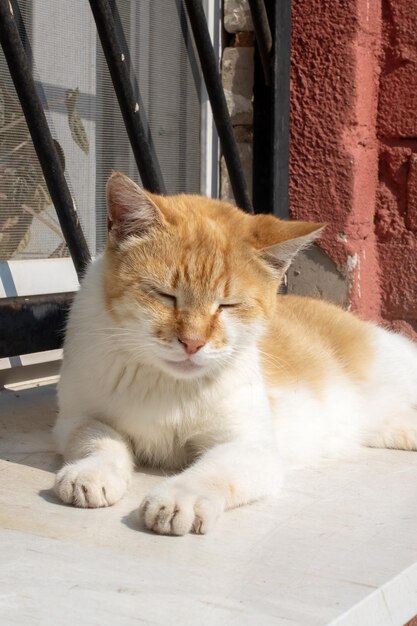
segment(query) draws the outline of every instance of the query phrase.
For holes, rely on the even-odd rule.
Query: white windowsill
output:
[[[417,612],[417,453],[383,450],[365,450],[356,461],[333,463],[311,470],[297,470],[289,475],[279,502],[261,502],[226,513],[216,529],[208,536],[160,537],[137,529],[136,510],[143,495],[162,478],[154,472],[137,472],[127,496],[113,508],[83,511],[59,504],[52,493],[53,473],[60,462],[54,453],[50,432],[55,416],[54,386],[0,393],[0,503],[1,605],[2,623],[79,625],[96,624],[153,624],[268,626],[401,626]]]

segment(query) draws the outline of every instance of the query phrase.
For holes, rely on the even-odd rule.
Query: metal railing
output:
[[[109,0],[89,0],[90,5],[103,51],[123,118],[138,170],[145,188],[156,193],[166,193],[166,189],[155,153],[151,148],[145,129],[142,123],[140,106],[136,95],[139,91],[135,76],[132,85],[127,46],[121,45],[125,35],[118,36],[118,32],[123,33],[122,27],[119,19],[119,28],[117,32],[114,16],[114,12],[117,12],[117,4],[113,3],[113,12]]]
[[[282,217],[288,216],[288,145],[289,111],[290,15],[290,0],[249,0],[257,43],[255,70],[254,109],[254,183],[253,202],[256,212],[270,212]],[[0,0],[0,40],[55,210],[79,278],[90,260],[90,256],[75,206],[66,182],[61,162],[51,135],[9,0]],[[139,103],[140,92],[130,62],[130,57],[117,9],[116,0],[89,0],[90,5],[140,176],[145,187],[155,193],[165,193],[165,186],[155,151],[143,125]],[[0,358],[60,347],[62,343],[64,319],[72,299],[70,294],[0,299]],[[183,0],[185,5],[209,98],[217,131],[236,203],[243,211],[254,212],[234,135],[217,64],[201,0]],[[37,324],[40,333],[36,333],[36,308],[40,303],[53,316]],[[10,330],[13,318],[16,328],[22,329],[19,341],[15,341]],[[50,341],[44,335],[49,327]]]
[[[20,36],[11,5],[8,0],[0,0],[0,40],[13,82],[22,108],[50,195],[56,209],[61,228],[77,272],[79,277],[91,258],[75,206],[65,178],[61,162],[55,146],[35,84],[32,73]]]
[[[289,178],[289,118],[290,96],[291,0],[250,0],[255,32],[258,45],[255,51],[254,116],[253,139],[253,202],[256,213],[271,213],[281,218],[289,218],[288,192]]]

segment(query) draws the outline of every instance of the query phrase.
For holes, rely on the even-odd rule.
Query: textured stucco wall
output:
[[[411,0],[297,0],[292,3],[290,210],[293,218],[327,222],[328,226],[320,244],[298,258],[288,275],[288,292],[308,294],[331,299],[353,310],[366,319],[371,319],[398,329],[417,339],[417,9]],[[251,167],[251,108],[253,36],[247,32],[252,28],[247,0],[224,0],[224,24],[231,41],[223,56],[223,79],[236,136],[246,171]],[[226,198],[232,197],[224,165],[222,171],[222,195]]]
[[[415,3],[408,0],[384,0],[382,6],[382,35],[381,68],[377,129],[380,144],[379,181],[375,222],[378,244],[382,290],[382,315],[391,325],[417,337],[417,12]]]
[[[311,219],[328,222],[328,227],[319,245],[332,262],[346,293],[345,303],[366,318],[379,319],[381,295],[377,278],[378,272],[377,244],[373,226],[378,175],[378,145],[376,133],[378,78],[378,57],[380,42],[380,0],[335,0],[329,3],[318,0],[300,0],[293,4],[291,116],[290,203],[292,216],[299,219]],[[323,279],[318,265],[316,281]],[[296,284],[291,290],[298,291]]]
[[[335,0],[329,3],[318,0],[300,0],[293,4],[291,113],[291,163],[290,203],[293,217],[329,221],[329,226],[320,246],[333,266],[333,275],[338,277],[339,295],[345,290],[345,303],[365,318],[377,320],[417,338],[417,12],[413,3],[406,0]],[[299,278],[290,278],[292,291],[308,292],[308,287],[302,284],[303,267],[299,267]],[[316,283],[327,282],[319,261],[314,274]],[[313,280],[309,291],[318,290]],[[332,297],[333,286],[328,291],[323,294]]]

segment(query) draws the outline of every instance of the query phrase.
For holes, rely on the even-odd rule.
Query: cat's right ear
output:
[[[157,225],[161,225],[163,221],[163,217],[161,212],[149,195],[127,176],[119,172],[115,172],[110,177],[107,183],[106,190],[109,238],[114,243],[120,243],[130,236],[133,235],[140,237],[146,236],[150,229]]]

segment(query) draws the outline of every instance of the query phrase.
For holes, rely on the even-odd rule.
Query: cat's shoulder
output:
[[[341,368],[352,378],[357,380],[363,378],[373,358],[373,340],[375,325],[361,320],[351,313],[329,302],[312,298],[290,295],[278,295],[275,309],[262,341],[261,349],[277,358],[284,354],[298,380],[306,379],[320,385],[332,373]]]
[[[350,336],[358,335],[362,337],[368,336],[373,332],[374,324],[360,319],[354,314],[333,303],[319,299],[288,294],[288,295],[277,295],[275,310],[271,322],[274,327],[283,323],[307,330],[309,334],[329,337],[335,333]]]

